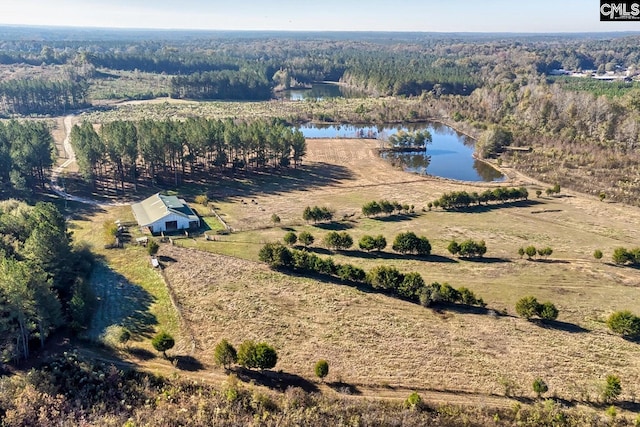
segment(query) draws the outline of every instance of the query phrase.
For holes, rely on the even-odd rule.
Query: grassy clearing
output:
[[[627,400],[637,396],[640,366],[634,356],[638,345],[609,334],[603,321],[613,310],[628,309],[640,314],[640,296],[636,270],[613,266],[607,261],[615,247],[637,245],[640,235],[635,225],[640,221],[638,209],[565,192],[561,197],[535,199],[526,207],[505,207],[469,213],[422,211],[422,207],[448,190],[482,191],[487,185],[463,184],[405,174],[386,165],[374,155],[375,142],[309,140],[310,157],[305,165],[317,175],[341,170],[339,179],[326,180],[326,184],[284,192],[266,185],[263,193],[237,194],[213,201],[225,221],[240,231],[212,242],[201,239],[181,239],[179,245],[254,261],[263,243],[282,239],[286,231],[311,231],[318,243],[329,229],[304,223],[300,217],[305,205],[328,206],[336,210],[336,218],[350,217],[339,224],[357,240],[364,234],[383,234],[390,244],[397,233],[410,230],[430,238],[437,261],[411,259],[392,254],[389,248],[380,256],[353,251],[332,254],[315,244],[313,250],[368,269],[381,264],[393,265],[403,271],[418,271],[427,280],[469,287],[494,309],[514,315],[514,302],[526,295],[535,295],[540,301],[553,301],[560,310],[559,324],[547,328],[515,317],[497,317],[452,311],[436,312],[380,295],[304,278],[286,277],[257,265],[215,255],[198,257],[198,252],[171,252],[178,262],[167,269],[176,284],[192,325],[199,327],[200,355],[207,363],[214,342],[225,337],[237,343],[248,337],[273,341],[282,354],[281,369],[311,376],[312,361],[323,356],[332,362],[332,371],[344,381],[502,394],[509,383],[515,383],[523,395],[532,395],[531,383],[537,375],[549,382],[551,392],[568,399],[596,399],[601,380],[610,372],[622,375]],[[386,219],[366,219],[359,214],[362,203],[383,198],[416,205],[417,214]],[[449,240],[484,239],[489,249],[484,263],[454,259],[445,251]],[[528,245],[553,247],[554,253],[547,262],[519,259],[517,248]],[[528,185],[531,194],[541,185],[516,179],[509,185]],[[591,255],[597,247],[606,253],[604,261],[595,261]],[[269,221],[275,212],[283,221],[275,228]]]
[[[91,79],[89,89],[89,98],[93,100],[118,99],[140,99],[153,98],[159,96],[166,96],[170,87],[170,81],[173,76],[159,74],[147,73],[136,71],[108,70],[102,70],[96,78]]]
[[[224,337],[236,345],[245,339],[266,340],[275,345],[281,358],[277,369],[312,378],[314,362],[321,357],[330,361],[330,381],[342,381],[374,387],[393,387],[503,394],[511,383],[517,394],[532,397],[531,383],[539,375],[549,384],[550,393],[569,400],[595,400],[606,374],[615,373],[623,379],[623,400],[634,401],[640,390],[640,362],[636,356],[638,345],[609,334],[603,321],[614,310],[628,309],[640,314],[640,290],[637,286],[637,270],[613,266],[607,262],[615,246],[634,247],[640,239],[640,211],[636,208],[609,203],[567,192],[558,197],[534,199],[532,204],[465,213],[421,210],[428,202],[451,190],[481,191],[496,184],[466,184],[406,174],[387,165],[375,155],[376,142],[360,140],[311,140],[303,169],[297,175],[216,182],[209,188],[191,189],[192,194],[218,194],[212,204],[229,225],[240,231],[208,241],[199,236],[176,240],[185,249],[163,245],[160,252],[167,260],[166,272],[175,290],[186,320],[196,340],[195,358],[209,366],[215,344]],[[338,263],[348,262],[366,269],[382,264],[421,273],[426,281],[440,281],[470,288],[497,311],[507,310],[507,317],[452,310],[429,310],[410,303],[334,283],[325,283],[309,278],[282,275],[254,262],[263,243],[282,239],[286,231],[311,231],[318,243],[329,230],[325,226],[306,224],[300,217],[307,204],[333,207],[342,227],[357,240],[364,234],[383,234],[390,244],[397,233],[410,230],[429,238],[438,257],[426,261],[394,255],[389,249],[380,256],[354,251],[332,254]],[[541,301],[552,301],[560,310],[559,322],[548,328],[513,316],[515,301],[526,295],[534,295]],[[363,218],[359,212],[363,203],[384,198],[416,206],[416,215],[383,219]],[[450,257],[445,248],[452,238],[486,240],[488,249],[484,262],[463,261]],[[519,259],[517,248],[530,245],[555,249],[548,262]],[[509,185],[527,185],[531,194],[545,185],[514,177]],[[113,264],[126,269],[126,251],[114,251]],[[597,262],[591,255],[596,248],[605,251],[605,259]],[[275,228],[270,219],[275,212],[283,221]],[[329,255],[317,242],[312,250]],[[108,215],[125,216],[126,211],[111,211]],[[92,232],[102,224],[97,218]]]
[[[151,347],[148,341],[155,331],[164,330],[178,337],[180,330],[179,318],[171,303],[167,289],[159,273],[151,267],[145,248],[127,244],[124,249],[104,249],[103,222],[119,219],[124,222],[133,220],[133,216],[129,207],[116,207],[89,213],[76,219],[72,223],[73,238],[77,242],[89,243],[98,257],[99,263],[92,277],[92,283],[97,295],[100,299],[93,322],[87,333],[89,338],[98,339],[110,325],[124,325],[132,331],[134,341],[141,341],[144,347]],[[177,348],[182,348],[186,343],[178,339]],[[136,232],[132,226],[131,231]]]

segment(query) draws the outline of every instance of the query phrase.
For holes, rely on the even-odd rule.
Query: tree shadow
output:
[[[165,263],[174,263],[178,261],[174,258],[169,256],[163,255],[159,255],[158,258],[159,261]]]
[[[146,349],[138,347],[131,347],[127,349],[126,348],[126,352],[132,356],[140,360],[147,361],[156,358],[156,354]]]
[[[532,323],[534,323],[542,328],[558,330],[570,333],[587,333],[591,331],[578,325],[571,323],[556,320],[552,320],[532,319]]]
[[[484,263],[488,264],[499,263],[509,263],[513,262],[511,260],[506,258],[492,257],[471,257],[469,258],[463,257],[459,259],[466,261],[477,263]]]
[[[339,221],[341,222],[335,221],[325,223],[317,223],[312,225],[315,227],[323,230],[334,231],[342,231],[351,229],[355,226],[349,222]]]
[[[532,259],[528,261],[530,261],[546,264],[570,264],[570,261],[555,259]]]
[[[200,361],[194,357],[189,355],[179,355],[171,358],[172,362],[174,362],[176,367],[181,370],[191,372],[195,372],[200,371],[205,369],[204,365]]]
[[[335,391],[342,394],[351,395],[360,395],[363,393],[355,385],[343,382],[344,381],[338,381],[334,382],[330,382],[324,383],[329,387]]]
[[[532,207],[544,203],[539,201],[527,199],[528,200],[522,200],[510,202],[490,204],[471,205],[467,207],[445,209],[445,211],[450,212],[484,213],[499,209],[521,208],[528,207]]]
[[[283,392],[287,390],[290,387],[298,387],[309,393],[318,392],[319,390],[316,384],[298,375],[287,373],[280,371],[277,372],[268,370],[262,371],[256,371],[247,369],[242,367],[234,368],[233,370],[240,380],[244,382],[252,382],[276,390]]]
[[[399,214],[387,216],[377,217],[372,217],[371,219],[382,222],[395,223],[397,222],[410,221],[418,217],[418,214],[413,213],[415,214]]]
[[[434,302],[428,307],[437,313],[443,314],[444,311],[453,312],[461,314],[494,315],[502,316],[499,313],[492,309],[484,307],[479,306],[475,306],[464,304],[459,304],[443,302],[438,302]]]
[[[139,285],[132,283],[125,277],[112,269],[102,260],[97,260],[95,264],[90,278],[91,286],[96,298],[96,304],[91,323],[86,333],[88,338],[97,341],[106,331],[109,326],[118,325],[125,327],[133,334],[150,337],[154,330],[154,326],[158,323],[156,317],[149,311],[151,306],[155,302],[155,298]]]
[[[342,250],[335,252],[344,256],[356,258],[367,259],[396,260],[411,260],[434,263],[458,263],[458,260],[444,256],[438,255],[421,256],[412,254],[402,254],[393,252],[379,251],[373,251],[369,252],[358,250]],[[328,250],[326,254],[333,254]]]

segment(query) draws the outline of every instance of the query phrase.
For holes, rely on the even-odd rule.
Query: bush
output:
[[[271,215],[271,222],[275,225],[280,223],[281,222],[281,218],[276,214],[275,213]]]
[[[531,319],[532,317],[536,316],[543,320],[555,320],[559,313],[558,309],[551,302],[539,303],[535,297],[531,296],[527,296],[520,299],[516,304],[516,310],[517,314],[527,319]]]
[[[530,259],[536,255],[537,251],[535,247],[533,246],[529,246],[524,249],[525,254],[529,257],[527,258]]]
[[[536,298],[532,296],[528,296],[520,299],[516,304],[515,308],[518,315],[527,319],[531,318],[537,314],[539,304]]]
[[[593,256],[596,260],[599,260],[603,258],[603,252],[600,250],[598,249],[594,251]]]
[[[418,273],[413,272],[405,275],[397,290],[398,295],[407,299],[417,301],[419,298],[419,294],[421,290],[425,285],[425,283],[421,275]]]
[[[149,239],[148,243],[147,244],[147,251],[150,256],[154,256],[158,253],[160,245],[153,239]]]
[[[337,232],[329,232],[323,240],[324,243],[328,248],[338,250],[344,250],[350,248],[353,244],[353,239],[348,233],[344,232],[339,233]]]
[[[166,351],[174,347],[175,341],[173,337],[169,334],[165,332],[160,332],[152,338],[152,345],[156,351],[163,353],[163,357],[167,359]]]
[[[227,340],[223,339],[216,346],[214,350],[214,358],[216,365],[221,366],[228,370],[232,364],[236,363],[238,359],[237,351]]]
[[[533,390],[536,394],[538,398],[540,398],[542,394],[546,393],[548,391],[548,387],[546,383],[540,378],[537,378],[533,383]]]
[[[629,311],[619,311],[611,314],[606,322],[611,331],[626,338],[632,339],[636,339],[640,338],[640,317],[636,316]]]
[[[602,398],[606,403],[610,403],[616,400],[621,393],[622,389],[620,379],[617,375],[608,375],[604,387],[602,394]]]
[[[254,341],[247,340],[242,343],[239,348],[237,354],[238,363],[244,367],[251,369],[256,368],[263,370],[272,368],[276,365],[278,357],[274,348],[265,343],[260,343],[256,344]]]
[[[329,365],[327,361],[323,359],[321,359],[315,364],[314,371],[316,376],[322,380],[328,375],[329,371]]]
[[[295,245],[298,240],[298,238],[296,234],[294,232],[290,231],[285,234],[283,238],[284,242],[288,245],[291,246]]]
[[[367,273],[367,283],[371,285],[375,289],[389,290],[396,291],[400,286],[404,279],[404,275],[394,267],[382,266],[377,266]]]
[[[271,268],[290,268],[293,263],[291,252],[286,247],[279,243],[267,243],[259,250],[259,260],[270,265]]]
[[[422,408],[423,403],[422,399],[418,393],[413,391],[405,401],[404,404],[405,408],[413,410],[418,410]]]
[[[320,222],[321,221],[331,221],[333,218],[333,211],[328,208],[324,207],[321,208],[317,206],[311,207],[307,206],[303,212],[303,219],[306,221]]]
[[[208,206],[209,201],[208,196],[203,194],[204,195],[199,195],[195,197],[195,202],[198,204],[205,206],[205,207]]]
[[[298,241],[306,247],[307,247],[313,244],[315,239],[311,233],[304,231],[300,233],[298,237]]]
[[[397,252],[404,254],[410,253],[414,253],[421,256],[428,256],[431,252],[431,246],[429,241],[424,237],[419,237],[412,232],[399,233],[395,238],[391,249]]]

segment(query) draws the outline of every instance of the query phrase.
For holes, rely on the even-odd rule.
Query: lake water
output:
[[[291,89],[278,92],[276,95],[278,99],[283,99],[295,101],[312,100],[320,100],[330,98],[336,98],[340,97],[345,98],[361,98],[367,95],[351,88],[331,83],[314,83],[310,89]]]
[[[382,145],[389,136],[396,133],[400,130],[411,131],[428,129],[431,134],[433,140],[423,152],[401,153],[384,152],[382,157],[409,172],[466,181],[484,182],[503,181],[505,176],[489,165],[473,158],[474,146],[474,140],[444,125],[436,123],[422,123],[418,124],[392,126],[327,125],[307,124],[299,127],[306,138],[376,138],[380,140]]]

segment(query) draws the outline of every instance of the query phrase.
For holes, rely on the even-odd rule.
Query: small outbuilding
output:
[[[195,229],[200,227],[200,219],[184,200],[174,196],[166,196],[158,193],[140,202],[132,205],[133,213],[140,227],[146,228],[152,233],[170,232],[180,230]]]

